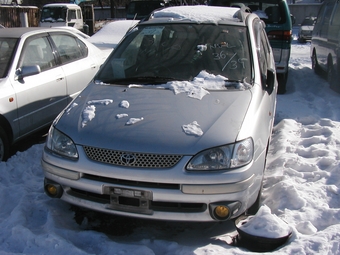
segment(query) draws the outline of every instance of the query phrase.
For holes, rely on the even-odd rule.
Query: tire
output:
[[[332,62],[330,59],[327,66],[327,80],[330,85],[330,88],[334,90],[335,91],[340,92],[340,87],[338,83],[339,83],[338,78],[337,80],[337,75]]]
[[[280,94],[285,94],[286,92],[286,87],[288,76],[288,72],[284,73],[277,73],[278,86],[278,90],[277,93]]]
[[[312,68],[317,75],[321,75],[322,73],[321,69],[318,63],[317,58],[315,51],[314,50],[311,58],[312,66]]]
[[[0,125],[0,161],[6,161],[8,159],[9,153],[9,148],[10,148],[8,139],[6,134],[2,127]]]

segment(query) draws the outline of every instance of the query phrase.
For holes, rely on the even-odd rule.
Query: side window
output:
[[[46,36],[42,37],[36,37],[31,39],[27,39],[23,48],[23,50],[20,59],[18,68],[22,66],[28,66],[37,65],[40,67],[41,71],[44,71],[52,68],[57,65],[56,64],[56,63],[51,46]]]
[[[77,18],[80,19],[82,17],[81,12],[80,10],[77,10]]]
[[[333,5],[329,3],[326,6],[326,8],[324,18],[324,25],[328,25],[330,21],[330,19],[333,9]]]
[[[63,64],[79,60],[87,56],[88,52],[86,45],[77,38],[69,35],[63,34],[52,34],[51,37],[55,44],[57,48],[62,64]]]
[[[77,38],[76,40],[79,46],[81,53],[83,57],[87,57],[88,55],[88,49],[85,43],[84,43],[80,40]]]
[[[269,60],[270,54],[269,56],[271,47],[270,49],[269,43],[267,39],[265,31],[262,24],[260,22],[256,22],[254,28],[256,34],[257,32],[257,51],[259,66],[261,74],[261,80],[263,84],[264,86],[266,82],[266,80],[268,66],[270,59]]]
[[[70,21],[73,19],[76,19],[76,10],[69,10],[68,12],[68,16],[67,20]]]
[[[333,15],[332,25],[336,26],[340,26],[340,5],[338,2],[336,5],[336,8]]]

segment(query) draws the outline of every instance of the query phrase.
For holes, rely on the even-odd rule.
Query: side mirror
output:
[[[33,65],[35,66],[23,66],[20,68],[16,70],[17,79],[20,80],[28,76],[33,76],[31,75],[39,74],[41,71],[40,67],[37,65]]]
[[[272,69],[268,69],[267,72],[266,83],[265,87],[266,85],[266,92],[267,90],[268,94],[271,94],[273,92],[276,78],[275,71]]]
[[[296,21],[295,16],[294,16],[291,14],[290,14],[292,25],[294,25]]]

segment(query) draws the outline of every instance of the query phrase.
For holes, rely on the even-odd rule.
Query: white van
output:
[[[316,73],[321,74],[325,72],[327,75],[327,79],[330,84],[331,88],[339,92],[340,92],[340,44],[340,4],[338,0],[325,0],[320,9],[318,15],[314,28],[312,36],[311,47],[311,51],[312,67]]]
[[[57,27],[66,26],[73,27],[79,30],[83,31],[84,25],[81,8],[75,4],[53,3],[55,4],[48,4],[43,6],[41,13],[40,21],[39,26],[42,27]]]

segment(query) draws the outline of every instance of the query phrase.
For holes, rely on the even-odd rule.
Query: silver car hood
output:
[[[150,86],[142,88],[130,88],[126,86],[100,85],[91,83],[73,102],[65,111],[58,121],[56,127],[71,138],[77,144],[123,151],[153,153],[159,153],[189,155],[195,154],[199,151],[212,147],[235,142],[251,99],[251,94],[250,90],[211,91],[200,100],[188,97],[185,93],[175,95],[173,91]],[[182,127],[194,122],[198,124],[203,134],[187,134]],[[134,124],[128,125],[129,118],[135,118],[140,121]],[[124,108],[122,102],[128,103],[130,107]]]

